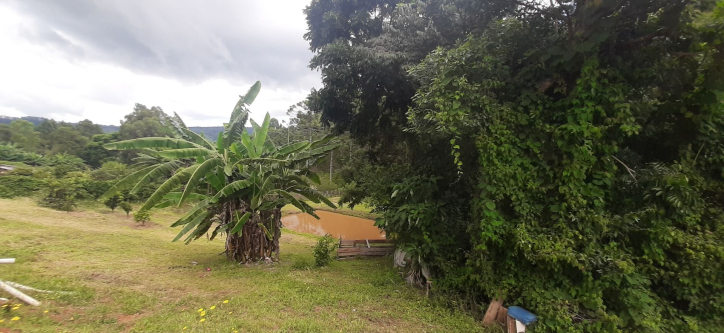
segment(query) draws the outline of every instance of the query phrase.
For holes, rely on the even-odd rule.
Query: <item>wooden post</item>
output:
[[[503,302],[502,298],[496,298],[491,301],[491,302],[485,314],[483,321],[483,325],[488,325],[493,324],[496,320],[498,313],[498,312],[501,307]]]

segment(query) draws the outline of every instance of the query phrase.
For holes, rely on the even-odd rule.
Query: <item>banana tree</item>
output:
[[[142,212],[171,205],[181,206],[185,201],[194,201],[193,206],[171,226],[182,228],[173,241],[184,240],[188,243],[207,234],[211,240],[220,234],[226,235],[225,250],[228,259],[243,263],[262,260],[278,260],[281,222],[281,207],[290,203],[302,211],[317,217],[307,200],[335,207],[333,203],[313,188],[310,183],[319,183],[319,177],[306,167],[338,146],[330,143],[331,136],[312,142],[300,142],[277,146],[267,137],[270,120],[268,112],[261,126],[252,120],[253,134],[247,133],[248,107],[260,91],[260,83],[256,82],[239,100],[233,110],[229,121],[214,143],[189,130],[178,115],[163,118],[163,122],[169,129],[169,137],[148,137],[106,144],[104,148],[119,150],[128,149],[143,150],[143,163],[138,170],[121,180],[108,190],[106,196],[129,188],[132,195],[147,181],[163,177],[167,178],[138,210]]]

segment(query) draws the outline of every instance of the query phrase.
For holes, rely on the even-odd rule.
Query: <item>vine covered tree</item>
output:
[[[310,47],[317,53],[309,65],[322,71],[324,86],[310,96],[312,108],[338,129],[348,129],[358,142],[393,143],[392,148],[374,149],[365,164],[352,170],[346,200],[354,203],[364,196],[385,216],[377,224],[418,262],[428,265],[438,288],[456,292],[473,308],[497,296],[539,314],[536,332],[719,332],[724,313],[724,3],[712,0],[481,0],[433,0],[395,3],[393,11],[376,1],[315,1],[307,9]],[[352,34],[340,33],[362,21],[375,28]]]
[[[150,211],[153,207],[178,206],[189,200],[196,201],[195,205],[171,226],[183,228],[173,241],[179,240],[185,236],[185,242],[189,243],[209,232],[211,240],[220,234],[226,234],[225,251],[228,259],[243,263],[264,260],[279,260],[279,239],[281,232],[281,207],[289,203],[316,217],[313,208],[300,198],[334,207],[333,203],[310,186],[310,181],[319,183],[319,177],[307,168],[306,164],[324,156],[337,146],[329,143],[331,136],[312,142],[305,141],[278,146],[268,138],[270,120],[269,113],[261,125],[251,121],[255,133],[249,135],[245,128],[249,113],[247,106],[251,104],[259,92],[261,84],[257,82],[238,102],[233,110],[229,121],[214,143],[189,130],[178,116],[162,118],[165,126],[173,137],[159,137],[141,138],[106,144],[106,149],[140,149],[159,158],[159,162],[147,165],[121,180],[107,192],[108,197],[118,191],[131,188],[131,193],[149,180],[164,176],[170,176],[145,202],[138,210],[137,214]]]

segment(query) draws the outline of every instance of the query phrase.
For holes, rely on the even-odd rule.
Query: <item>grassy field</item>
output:
[[[482,330],[473,318],[431,304],[419,290],[406,286],[387,258],[333,262],[331,266],[321,269],[308,267],[313,263],[311,251],[317,238],[285,231],[282,237],[282,263],[244,266],[227,262],[222,254],[224,242],[200,240],[188,245],[169,242],[178,230],[167,227],[178,211],[169,210],[156,214],[151,225],[139,227],[122,212],[111,213],[107,208],[91,207],[82,211],[66,213],[39,207],[30,199],[0,200],[0,257],[16,257],[18,263],[0,266],[0,278],[41,289],[71,291],[73,294],[49,294],[29,293],[43,303],[40,307],[21,306],[17,309],[5,308],[0,314],[0,332],[330,332],[472,332]]]

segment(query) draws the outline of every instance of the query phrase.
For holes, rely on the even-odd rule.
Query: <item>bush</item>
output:
[[[36,179],[31,177],[19,176],[12,174],[10,175],[0,176],[0,197],[5,198],[12,198],[20,196],[29,196],[42,189],[45,185],[46,181],[42,179]]]
[[[104,201],[104,205],[114,211],[116,207],[118,207],[121,203],[123,199],[122,195],[119,193],[115,194]]]
[[[337,246],[337,245],[334,239],[331,235],[328,234],[319,239],[319,240],[313,251],[315,259],[315,266],[320,267],[327,266],[331,259],[333,253]]]
[[[150,211],[146,210],[142,210],[134,213],[134,219],[137,223],[141,223],[143,225],[150,220],[151,215]]]
[[[128,217],[133,208],[131,204],[129,202],[125,201],[123,202],[121,202],[119,206],[125,213],[126,211],[127,217]]]

